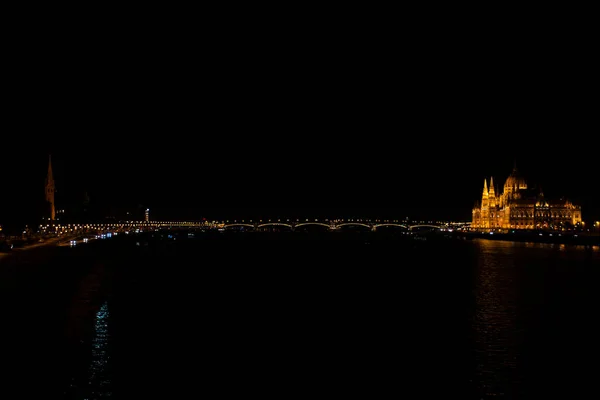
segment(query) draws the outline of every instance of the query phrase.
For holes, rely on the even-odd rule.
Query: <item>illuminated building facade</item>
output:
[[[559,229],[573,227],[582,223],[581,207],[565,199],[553,200],[546,199],[542,192],[529,189],[526,181],[519,173],[515,167],[505,183],[501,194],[494,186],[493,178],[491,178],[489,187],[485,179],[481,202],[476,204],[472,212],[472,229]]]
[[[48,204],[49,208],[49,217],[53,222],[56,218],[55,199],[55,183],[53,179],[53,173],[52,168],[51,157],[49,157],[48,175],[47,175],[45,187],[45,199]]]
[[[150,210],[148,209],[146,209],[145,212],[145,222],[149,222],[150,218],[149,214]]]

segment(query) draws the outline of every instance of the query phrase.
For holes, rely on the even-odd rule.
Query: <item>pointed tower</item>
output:
[[[52,165],[51,160],[51,156],[49,156],[48,174],[46,179],[45,192],[46,200],[49,204],[50,210],[49,209],[51,222],[56,219],[55,201],[55,183],[53,177]]]
[[[487,184],[487,179],[484,179],[484,187],[482,196],[481,207],[481,227],[485,228],[489,227],[489,194]]]
[[[497,199],[496,198],[494,185],[493,181],[493,177],[491,177],[489,192],[489,205],[490,209],[495,208],[497,203]]]
[[[484,199],[485,201],[486,206],[488,202],[487,201],[489,197],[489,193],[487,185],[487,179],[484,179],[484,187],[482,195],[482,207],[484,204]]]

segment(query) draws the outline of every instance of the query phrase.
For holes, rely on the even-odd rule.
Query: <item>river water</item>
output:
[[[0,397],[9,399],[44,398],[69,399],[228,398],[233,396],[279,398],[295,396],[346,396],[482,399],[592,398],[596,396],[600,329],[596,321],[600,299],[600,248],[481,240],[417,240],[367,233],[308,235],[249,233],[211,236],[110,239],[75,248],[58,248],[37,258],[9,262],[7,256],[0,261],[0,295],[2,319],[1,363],[4,371]]]

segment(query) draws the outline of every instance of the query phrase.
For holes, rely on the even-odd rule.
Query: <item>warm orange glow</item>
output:
[[[472,228],[481,229],[526,229],[549,228],[562,229],[566,226],[575,226],[582,223],[581,206],[572,204],[569,200],[554,201],[546,199],[542,193],[531,193],[524,178],[522,178],[515,167],[512,173],[505,182],[503,192],[498,195],[491,178],[489,190],[485,179],[481,203],[476,204],[472,213]]]

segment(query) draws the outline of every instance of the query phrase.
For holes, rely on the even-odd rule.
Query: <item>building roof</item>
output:
[[[511,174],[507,179],[504,186],[520,188],[523,187],[527,187],[527,184],[525,179],[519,172],[515,166]]]

